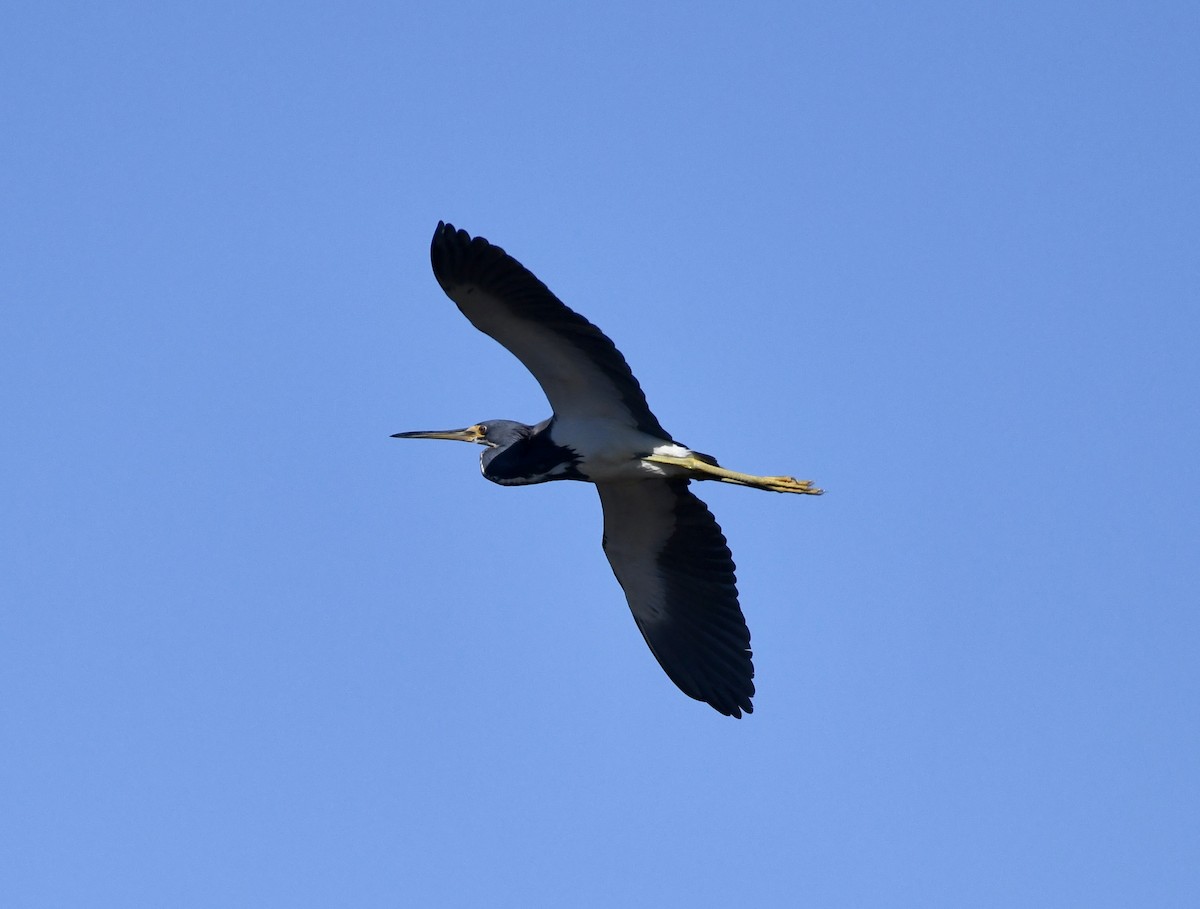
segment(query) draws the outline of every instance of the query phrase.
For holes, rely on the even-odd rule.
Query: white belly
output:
[[[572,448],[580,458],[579,469],[594,482],[631,480],[685,475],[679,468],[643,462],[639,457],[652,453],[685,458],[693,453],[686,447],[671,443],[621,424],[606,420],[560,420],[555,421],[551,434],[553,442]]]

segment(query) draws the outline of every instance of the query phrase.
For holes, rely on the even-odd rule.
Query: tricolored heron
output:
[[[714,480],[778,492],[818,495],[822,492],[810,482],[782,476],[757,476],[724,469],[715,458],[678,444],[650,411],[640,385],[612,341],[587,320],[567,307],[535,276],[500,247],[441,222],[432,239],[431,260],[437,282],[474,326],[507,348],[532,373],[552,405],[553,416],[533,426],[507,420],[487,420],[464,429],[397,433],[394,438],[448,439],[482,444],[481,470],[485,478],[502,485],[526,485],[558,480],[580,480],[596,484],[603,510],[603,548],[648,646],[668,676],[684,693],[734,718],[751,712],[754,690],[750,634],[738,602],[734,562],[722,531],[706,505],[688,489],[691,480]]]

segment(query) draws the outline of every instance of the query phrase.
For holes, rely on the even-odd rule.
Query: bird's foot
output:
[[[739,480],[729,480],[729,482],[741,483],[776,492],[815,495],[823,495],[823,490],[815,486],[812,480],[798,480],[794,477],[784,476],[773,476],[771,477],[754,477],[758,482],[749,483]]]
[[[783,493],[819,495],[824,491],[815,487],[812,481],[800,480],[786,476],[775,476],[765,477],[733,471],[694,456],[680,457],[656,454],[643,457],[645,461],[682,469],[683,474],[694,480],[713,480]]]

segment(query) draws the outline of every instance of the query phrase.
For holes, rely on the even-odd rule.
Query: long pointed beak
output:
[[[464,429],[436,431],[418,431],[393,434],[391,438],[414,439],[434,439],[451,440],[467,442],[478,442],[484,437],[481,428],[478,424]]]

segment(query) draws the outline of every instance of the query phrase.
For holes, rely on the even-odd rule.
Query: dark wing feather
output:
[[[513,353],[536,378],[558,417],[610,418],[667,441],[671,439],[648,407],[644,394],[622,355],[600,330],[565,305],[535,276],[501,248],[440,222],[432,240],[431,257],[434,274],[444,291],[474,325]]]
[[[750,635],[738,602],[734,562],[721,529],[703,502],[688,489],[688,480],[652,480],[597,484],[604,515],[604,549],[645,640],[666,673],[684,693],[736,718],[751,712],[754,690]]]

